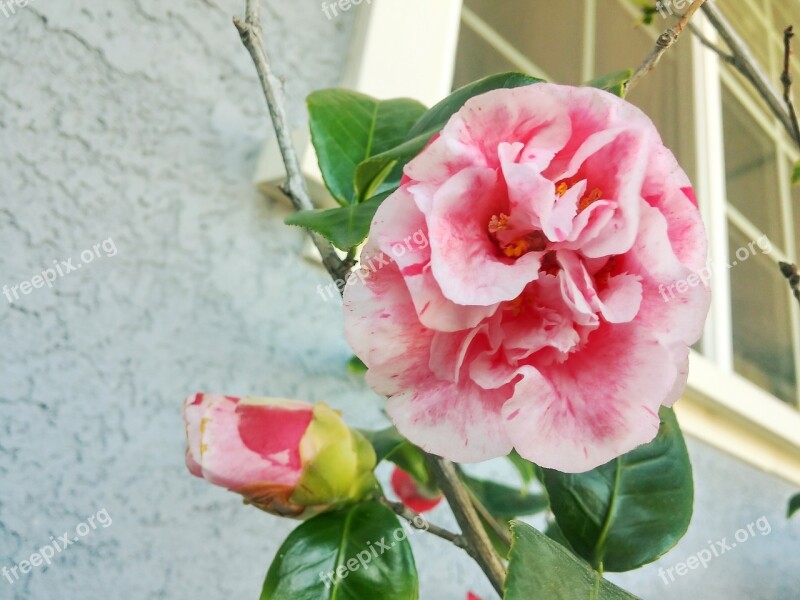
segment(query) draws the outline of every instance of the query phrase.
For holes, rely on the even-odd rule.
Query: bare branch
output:
[[[433,455],[428,455],[428,462],[440,488],[448,501],[467,543],[467,551],[475,560],[487,576],[498,594],[502,597],[506,573],[501,559],[492,545],[476,511],[469,493],[462,482],[453,463]]]
[[[467,544],[463,536],[429,523],[423,516],[411,510],[401,502],[393,502],[384,497],[380,497],[379,502],[390,509],[417,529],[424,531],[441,538],[449,542],[462,549],[467,550]]]
[[[273,71],[266,52],[260,18],[259,0],[247,0],[245,22],[235,17],[233,20],[242,40],[254,63],[268,107],[281,153],[287,172],[288,179],[283,189],[297,211],[314,209],[289,130],[282,84]],[[353,264],[351,260],[342,261],[339,257],[331,243],[321,236],[309,230],[308,233],[321,255],[323,264],[334,280],[346,280]]]
[[[783,85],[784,99],[790,118],[792,125],[792,133],[795,141],[800,147],[800,126],[795,108],[792,100],[791,91],[792,82],[791,71],[791,53],[792,55],[791,41],[794,36],[793,26],[789,25],[784,32],[784,68],[781,77],[781,81]]]
[[[735,60],[731,63],[751,84],[768,106],[773,115],[778,118],[789,135],[796,143],[800,144],[800,140],[795,137],[795,133],[791,118],[783,100],[773,87],[769,79],[760,67],[746,44],[735,31],[728,21],[716,7],[713,2],[708,1],[702,6],[703,12],[728,47]]]
[[[694,0],[687,10],[685,14],[681,17],[676,25],[668,29],[658,37],[655,46],[645,60],[636,70],[625,86],[623,96],[627,95],[632,88],[636,86],[641,79],[654,70],[664,53],[676,43],[684,29],[698,9],[707,1],[705,0]]]
[[[506,546],[511,546],[512,540],[508,523],[501,522],[498,518],[494,517],[491,513],[470,488],[466,488],[470,495],[473,505],[481,518],[490,526],[492,530],[503,542]]]
[[[716,53],[723,61],[736,67],[737,59],[735,56],[729,53],[709,39],[695,24],[690,22],[688,25],[689,30],[693,33],[704,46]]]
[[[796,265],[783,262],[779,262],[779,267],[783,276],[787,279],[795,297],[800,304],[800,275],[798,272],[798,268]]]

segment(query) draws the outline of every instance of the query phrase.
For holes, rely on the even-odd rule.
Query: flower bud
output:
[[[421,513],[432,510],[442,501],[443,497],[440,491],[429,490],[414,480],[410,474],[399,468],[395,467],[391,477],[391,483],[392,489],[405,506],[417,513]]]
[[[212,394],[196,394],[186,399],[184,410],[187,438],[186,462],[191,473],[242,495],[246,502],[273,514],[296,518],[304,518],[360,500],[376,488],[373,471],[376,463],[374,449],[360,433],[348,427],[338,413],[323,403],[312,404],[301,401],[275,398],[235,397]]]

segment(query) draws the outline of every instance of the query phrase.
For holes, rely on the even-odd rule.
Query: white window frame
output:
[[[800,412],[733,371],[730,282],[728,269],[712,270],[713,299],[704,339],[704,355],[691,351],[688,389],[676,406],[676,412],[685,432],[750,464],[800,485]],[[470,11],[462,11],[462,0],[375,0],[369,5],[362,5],[356,26],[352,53],[343,85],[382,98],[402,96],[416,98],[430,106],[449,93],[455,61],[459,26],[469,26],[483,34],[507,60],[533,75],[547,75]],[[740,97],[743,93],[731,76],[723,71],[718,56],[692,37],[694,99],[690,109],[694,111],[697,165],[696,188],[710,240],[710,258],[715,265],[728,264],[728,222],[733,222],[756,240],[761,234],[726,201],[721,91],[724,84]],[[275,150],[265,150],[258,182],[279,181],[283,175]],[[584,27],[583,80],[594,77],[594,27]],[[765,115],[767,130],[790,158],[798,159],[798,152],[787,143],[778,121]],[[781,194],[787,254],[796,255],[789,200]],[[310,180],[320,182],[313,152],[306,153],[304,164]],[[800,331],[800,312],[796,302],[790,302],[793,331]],[[700,13],[694,21],[713,40],[716,32]],[[800,379],[800,338],[794,335],[797,375]],[[618,0],[634,19],[640,16],[627,0]],[[648,29],[655,41],[663,22],[656,17],[656,23]],[[586,0],[586,10],[596,15],[597,0]],[[779,173],[789,179],[784,161],[779,159]],[[268,162],[273,173],[262,168]],[[779,252],[775,260],[785,259]]]

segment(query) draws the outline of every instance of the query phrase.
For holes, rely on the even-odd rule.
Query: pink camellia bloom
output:
[[[663,142],[651,121],[636,107],[602,90],[539,83],[519,88],[495,90],[472,99],[451,118],[440,134],[407,166],[401,187],[377,210],[362,257],[360,278],[352,278],[345,290],[346,331],[352,348],[369,369],[366,379],[377,392],[389,396],[387,409],[399,431],[422,449],[459,462],[475,462],[508,454],[512,449],[541,466],[568,472],[587,471],[653,439],[659,429],[659,406],[672,404],[681,394],[688,374],[688,347],[700,338],[711,295],[700,275],[706,262],[706,237],[689,180]],[[423,233],[426,244],[409,244]]]
[[[433,492],[424,489],[421,485],[417,483],[409,473],[397,467],[395,467],[392,473],[390,482],[393,490],[403,504],[412,510],[417,513],[423,513],[431,510],[440,504],[443,499],[442,492]]]
[[[376,461],[374,450],[361,434],[347,427],[339,415],[324,404],[274,398],[239,398],[221,395],[200,393],[187,397],[184,408],[187,438],[186,463],[192,474],[242,495],[246,502],[273,514],[302,518],[360,499],[376,487],[373,472]]]

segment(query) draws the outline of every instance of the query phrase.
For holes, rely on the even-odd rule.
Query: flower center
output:
[[[555,251],[550,251],[543,256],[540,268],[540,271],[553,276],[557,275],[561,267],[558,262]]]
[[[603,193],[600,188],[594,188],[590,193],[581,198],[578,204],[578,214],[584,210],[589,206],[601,198]],[[571,186],[565,179],[556,184],[556,193],[559,198],[564,196]]]
[[[594,276],[597,289],[600,290],[605,289],[608,285],[612,273],[617,267],[617,256],[611,256],[608,261]]]
[[[490,220],[488,226],[488,231],[491,238],[498,246],[506,257],[511,258],[518,258],[529,252],[536,251],[543,251],[547,246],[549,241],[542,231],[534,231],[521,236],[515,237],[508,240],[509,235],[503,236],[498,234],[509,229],[508,224],[509,216],[504,213],[497,215],[493,215]]]

